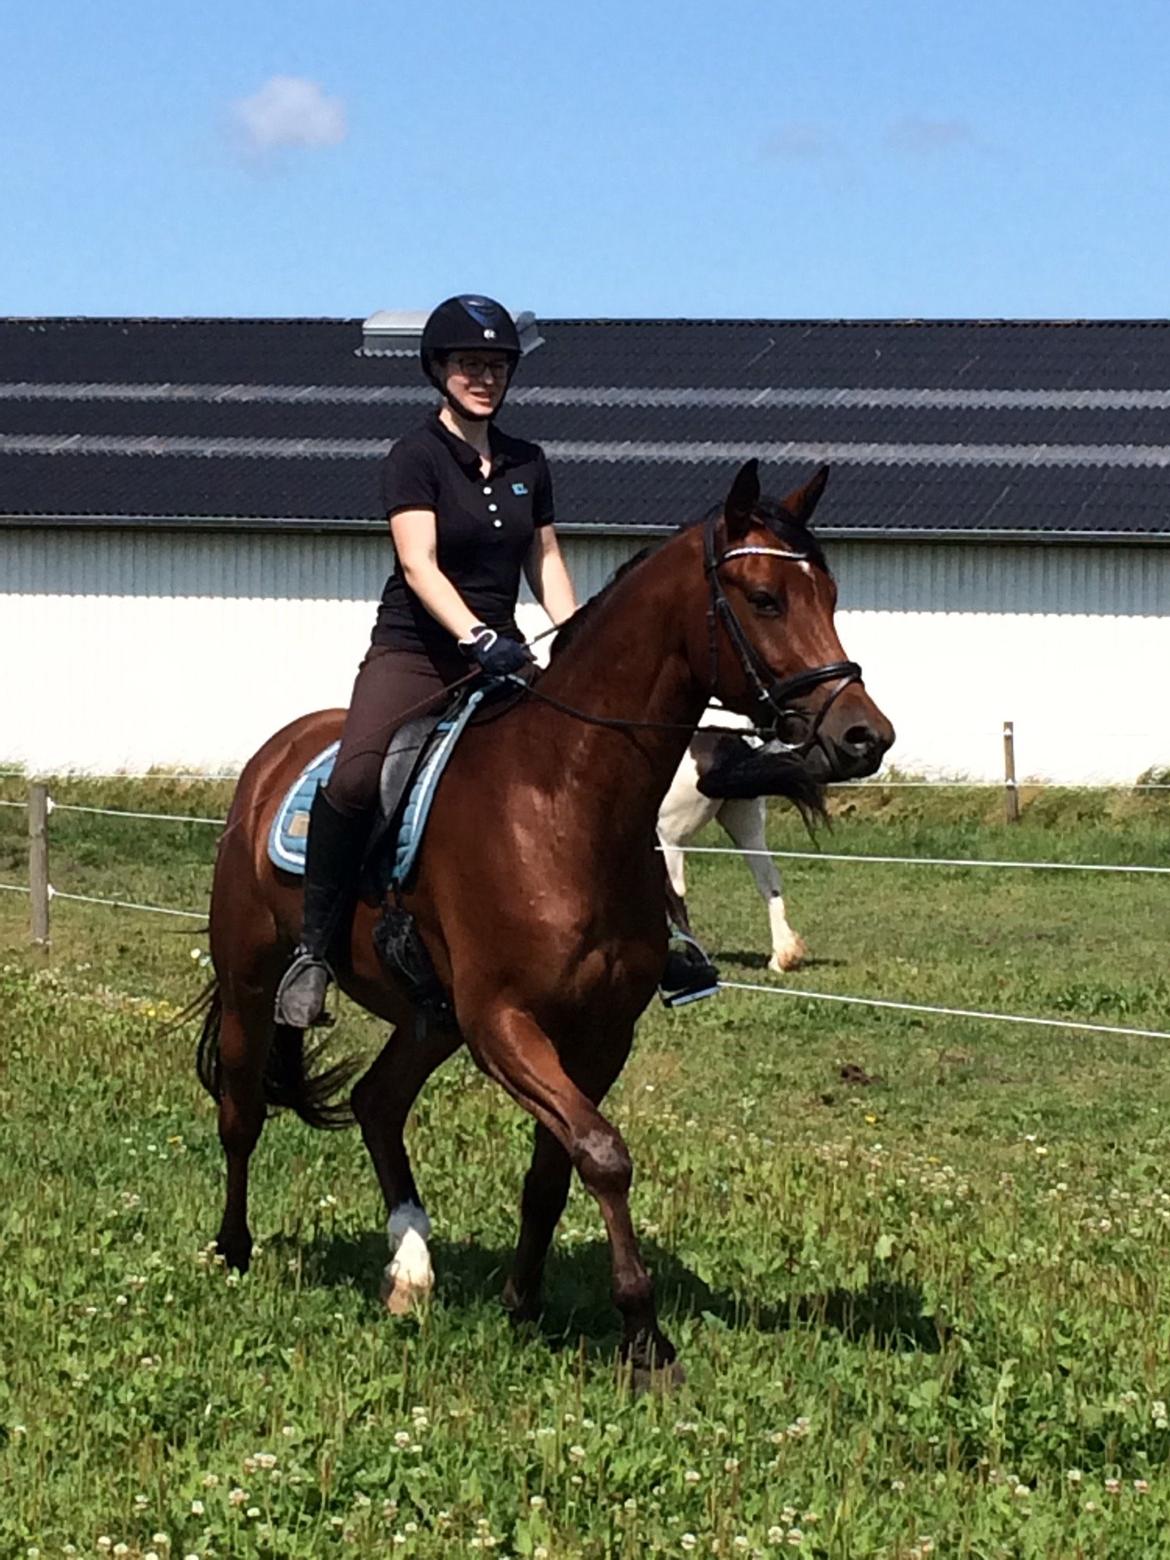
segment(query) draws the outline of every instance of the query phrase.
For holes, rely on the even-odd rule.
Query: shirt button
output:
[[[503,523],[500,519],[496,518],[492,523],[495,528],[501,528]]]
[[[484,486],[483,491],[484,494],[490,496],[492,493],[492,486]]]
[[[492,503],[487,506],[489,511],[494,513],[498,510],[498,506],[496,503]]]

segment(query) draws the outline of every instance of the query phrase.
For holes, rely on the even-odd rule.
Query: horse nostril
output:
[[[858,752],[869,752],[877,743],[877,738],[874,732],[868,725],[858,723],[848,728],[843,736],[843,746]]]

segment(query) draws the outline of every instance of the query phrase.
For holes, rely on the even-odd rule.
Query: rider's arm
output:
[[[533,503],[534,536],[525,564],[525,573],[534,594],[554,624],[559,626],[575,613],[577,605],[574,589],[560,549],[554,526],[555,507],[551,474],[544,453],[539,451]]]
[[[532,590],[554,624],[559,626],[577,611],[577,603],[573,586],[559,545],[554,526],[550,523],[536,529],[524,570]]]
[[[396,552],[406,583],[430,614],[458,640],[466,641],[478,621],[437,562],[437,532],[435,511],[428,509],[401,509],[390,515],[390,527]]]

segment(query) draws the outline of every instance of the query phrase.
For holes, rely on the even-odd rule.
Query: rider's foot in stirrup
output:
[[[697,941],[685,933],[673,931],[665,969],[659,985],[659,997],[666,1008],[674,1008],[717,995],[719,987],[719,973]]]
[[[327,1027],[333,1023],[333,1018],[324,1011],[326,990],[332,978],[332,973],[327,963],[314,955],[302,945],[297,948],[292,962],[283,976],[277,989],[275,1004],[276,1023],[303,1030],[312,1027]]]

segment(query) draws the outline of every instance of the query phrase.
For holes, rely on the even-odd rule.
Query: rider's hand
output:
[[[494,676],[504,676],[519,672],[533,662],[533,657],[526,645],[500,635],[483,624],[475,624],[468,639],[459,641],[459,648],[470,659],[475,660],[485,673]]]

